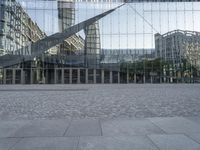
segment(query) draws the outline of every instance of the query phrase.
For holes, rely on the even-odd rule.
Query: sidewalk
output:
[[[200,117],[190,117],[186,118],[180,117],[168,117],[166,118],[157,118],[135,119],[126,119],[104,120],[87,119],[77,120],[42,120],[22,121],[18,120],[14,121],[0,121],[0,150],[180,150],[200,150]]]

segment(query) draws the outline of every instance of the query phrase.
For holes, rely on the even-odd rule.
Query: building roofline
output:
[[[156,35],[160,35],[163,37],[164,37],[177,33],[179,33],[187,35],[196,35],[200,36],[200,32],[196,31],[187,30],[183,30],[177,29],[178,30],[173,30],[168,32],[164,34],[162,34],[162,35],[159,33],[154,34]]]

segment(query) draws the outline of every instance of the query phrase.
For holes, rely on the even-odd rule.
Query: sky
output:
[[[155,2],[153,3],[148,2],[144,3],[131,3],[127,4],[99,21],[100,30],[101,36],[101,47],[107,49],[123,49],[154,48],[154,34],[157,33],[163,34],[169,31],[179,29],[183,30],[200,31],[200,2]],[[22,5],[32,19],[38,24],[41,29],[49,35],[53,34],[58,32],[58,20],[57,1],[27,0],[18,0]],[[76,13],[75,22],[77,23],[92,17],[98,14],[115,7],[121,5],[121,3],[91,2],[75,2],[75,15]],[[78,33],[84,37],[83,32]]]

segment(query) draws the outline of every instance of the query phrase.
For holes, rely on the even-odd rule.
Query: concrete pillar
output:
[[[6,84],[6,77],[7,79],[6,75],[7,69],[4,69],[3,72],[3,84]]]
[[[72,84],[72,68],[70,68],[69,71],[69,83]]]
[[[39,83],[41,80],[41,74],[40,69],[36,69],[36,81],[37,79],[36,83]],[[35,70],[34,69],[34,71],[35,71]]]
[[[137,74],[134,74],[134,83],[137,83]]]
[[[85,72],[85,83],[88,84],[88,69],[86,69]]]
[[[77,83],[80,84],[80,67],[77,71],[77,77],[78,75],[77,80],[78,78]]]
[[[61,83],[64,84],[64,68],[62,68],[61,73]]]
[[[110,71],[110,84],[114,83],[113,82],[113,73],[114,72]]]
[[[144,74],[143,77],[143,83],[146,83],[146,78]]]
[[[15,84],[16,74],[16,69],[13,68],[12,71],[12,84]]]
[[[93,72],[93,79],[95,85],[96,83],[96,69],[94,69]]]
[[[104,84],[104,70],[101,70],[101,83]]]
[[[21,71],[21,84],[24,84],[24,72],[22,68]]]
[[[43,67],[42,72],[42,82],[45,83],[46,83],[46,79],[45,70]]]
[[[174,78],[170,77],[170,83],[173,83],[173,79]],[[191,76],[190,78],[190,84],[191,82]]]
[[[129,82],[129,71],[127,69],[127,85]]]
[[[120,72],[118,72],[118,84],[120,84]]]
[[[58,69],[54,68],[54,84],[58,83],[57,82],[57,70]]]
[[[48,69],[46,69],[45,76],[45,84],[48,84]]]
[[[165,84],[167,79],[166,78],[166,77],[163,78],[164,82]],[[161,80],[160,79],[160,81],[161,81]]]
[[[33,84],[33,71],[31,67],[30,72],[30,84]]]

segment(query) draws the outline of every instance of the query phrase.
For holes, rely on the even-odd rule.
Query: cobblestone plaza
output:
[[[0,87],[0,149],[3,150],[92,150],[183,150],[200,150],[200,99],[199,84],[112,84],[102,85],[92,84],[84,85],[80,84],[78,85],[20,85],[16,86],[6,85]]]
[[[200,83],[200,61],[200,2],[196,0],[0,0],[0,150],[200,150]]]
[[[91,84],[87,85],[42,85],[6,86],[0,86],[0,118],[3,119],[55,119],[76,118],[118,118],[123,117],[127,118],[131,117],[135,118],[158,117],[183,116],[200,116],[200,103],[199,99],[200,95],[199,88],[200,88],[198,84],[179,84],[163,84],[159,85],[155,84],[136,84],[124,85],[126,84],[96,85]]]
[[[80,0],[37,0],[33,1],[27,0],[1,0],[0,10],[0,84],[51,84],[88,83],[166,83],[200,83],[200,37],[200,6],[198,1],[160,1],[158,0],[148,1],[134,0],[136,1],[112,0],[88,0],[84,1]],[[79,79],[84,78],[84,80]]]

